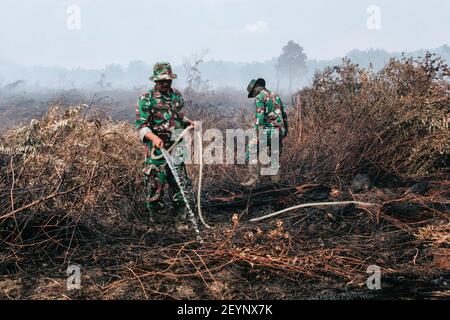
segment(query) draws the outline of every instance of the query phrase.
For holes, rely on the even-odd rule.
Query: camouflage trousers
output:
[[[260,145],[256,139],[250,141],[246,151],[246,162],[248,165],[248,171],[246,181],[240,184],[245,187],[253,187],[259,183],[261,175],[270,176],[273,183],[279,183],[281,179],[280,170],[280,157],[283,147],[283,138],[278,136],[277,135],[278,140],[276,144],[272,146],[272,136],[270,131],[266,135],[267,139],[265,144]]]
[[[280,158],[283,148],[283,137],[278,137],[278,144],[277,148],[272,148],[272,137],[270,131],[267,134],[267,144],[261,148],[257,140],[250,141],[246,149],[245,160],[247,164],[252,164],[251,160],[251,151],[252,147],[255,152],[256,159],[252,159],[258,161],[259,161],[260,153],[262,153],[273,160],[269,165],[273,168],[280,168]]]
[[[144,181],[146,193],[146,206],[150,212],[157,212],[165,207],[164,199],[165,187],[168,186],[168,193],[174,208],[176,210],[184,209],[185,205],[181,192],[171,171],[168,165],[165,163],[146,163],[144,171]],[[183,188],[191,188],[191,183],[187,174],[185,164],[183,162],[178,166],[180,179],[184,185]]]

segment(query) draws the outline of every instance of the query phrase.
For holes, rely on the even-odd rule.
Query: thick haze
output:
[[[449,23],[450,1],[446,0],[375,0],[309,1],[287,0],[282,1],[252,0],[194,0],[172,1],[138,0],[118,1],[96,0],[0,0],[0,58],[11,60],[22,65],[40,65],[68,67],[99,68],[111,63],[126,65],[133,60],[141,60],[151,64],[157,60],[168,60],[175,64],[180,64],[184,58],[203,49],[210,49],[209,59],[229,61],[264,61],[278,56],[289,39],[302,44],[309,59],[329,59],[344,55],[353,49],[381,48],[390,51],[411,51],[423,48],[437,48],[450,40]],[[69,5],[78,5],[81,11],[81,27],[78,31],[67,28],[68,10]],[[381,14],[380,29],[372,30],[367,27],[368,14],[367,10],[370,5],[378,5]]]

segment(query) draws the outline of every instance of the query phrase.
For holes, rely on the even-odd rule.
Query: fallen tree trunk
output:
[[[304,196],[308,199],[316,199],[316,200],[328,198],[330,190],[330,188],[319,184],[307,184],[301,186],[282,188],[276,188],[272,185],[263,187],[240,194],[234,194],[223,196],[218,196],[210,198],[208,202],[208,207],[213,208],[244,208],[248,206],[261,206],[272,203],[282,198],[293,196]]]

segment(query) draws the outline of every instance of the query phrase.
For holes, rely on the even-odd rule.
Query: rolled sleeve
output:
[[[184,116],[183,115],[182,121],[184,125],[188,125],[192,122],[188,117]]]
[[[152,133],[152,130],[148,127],[143,127],[139,129],[139,136],[141,141],[144,142],[145,142],[145,137],[148,133]]]

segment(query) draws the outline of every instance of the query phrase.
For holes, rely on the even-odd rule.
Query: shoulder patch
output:
[[[150,92],[146,92],[142,93],[140,97],[142,98],[140,99],[145,99],[150,97]]]
[[[277,93],[273,92],[270,92],[269,95],[274,101],[277,101],[279,99],[281,102],[281,98]]]

